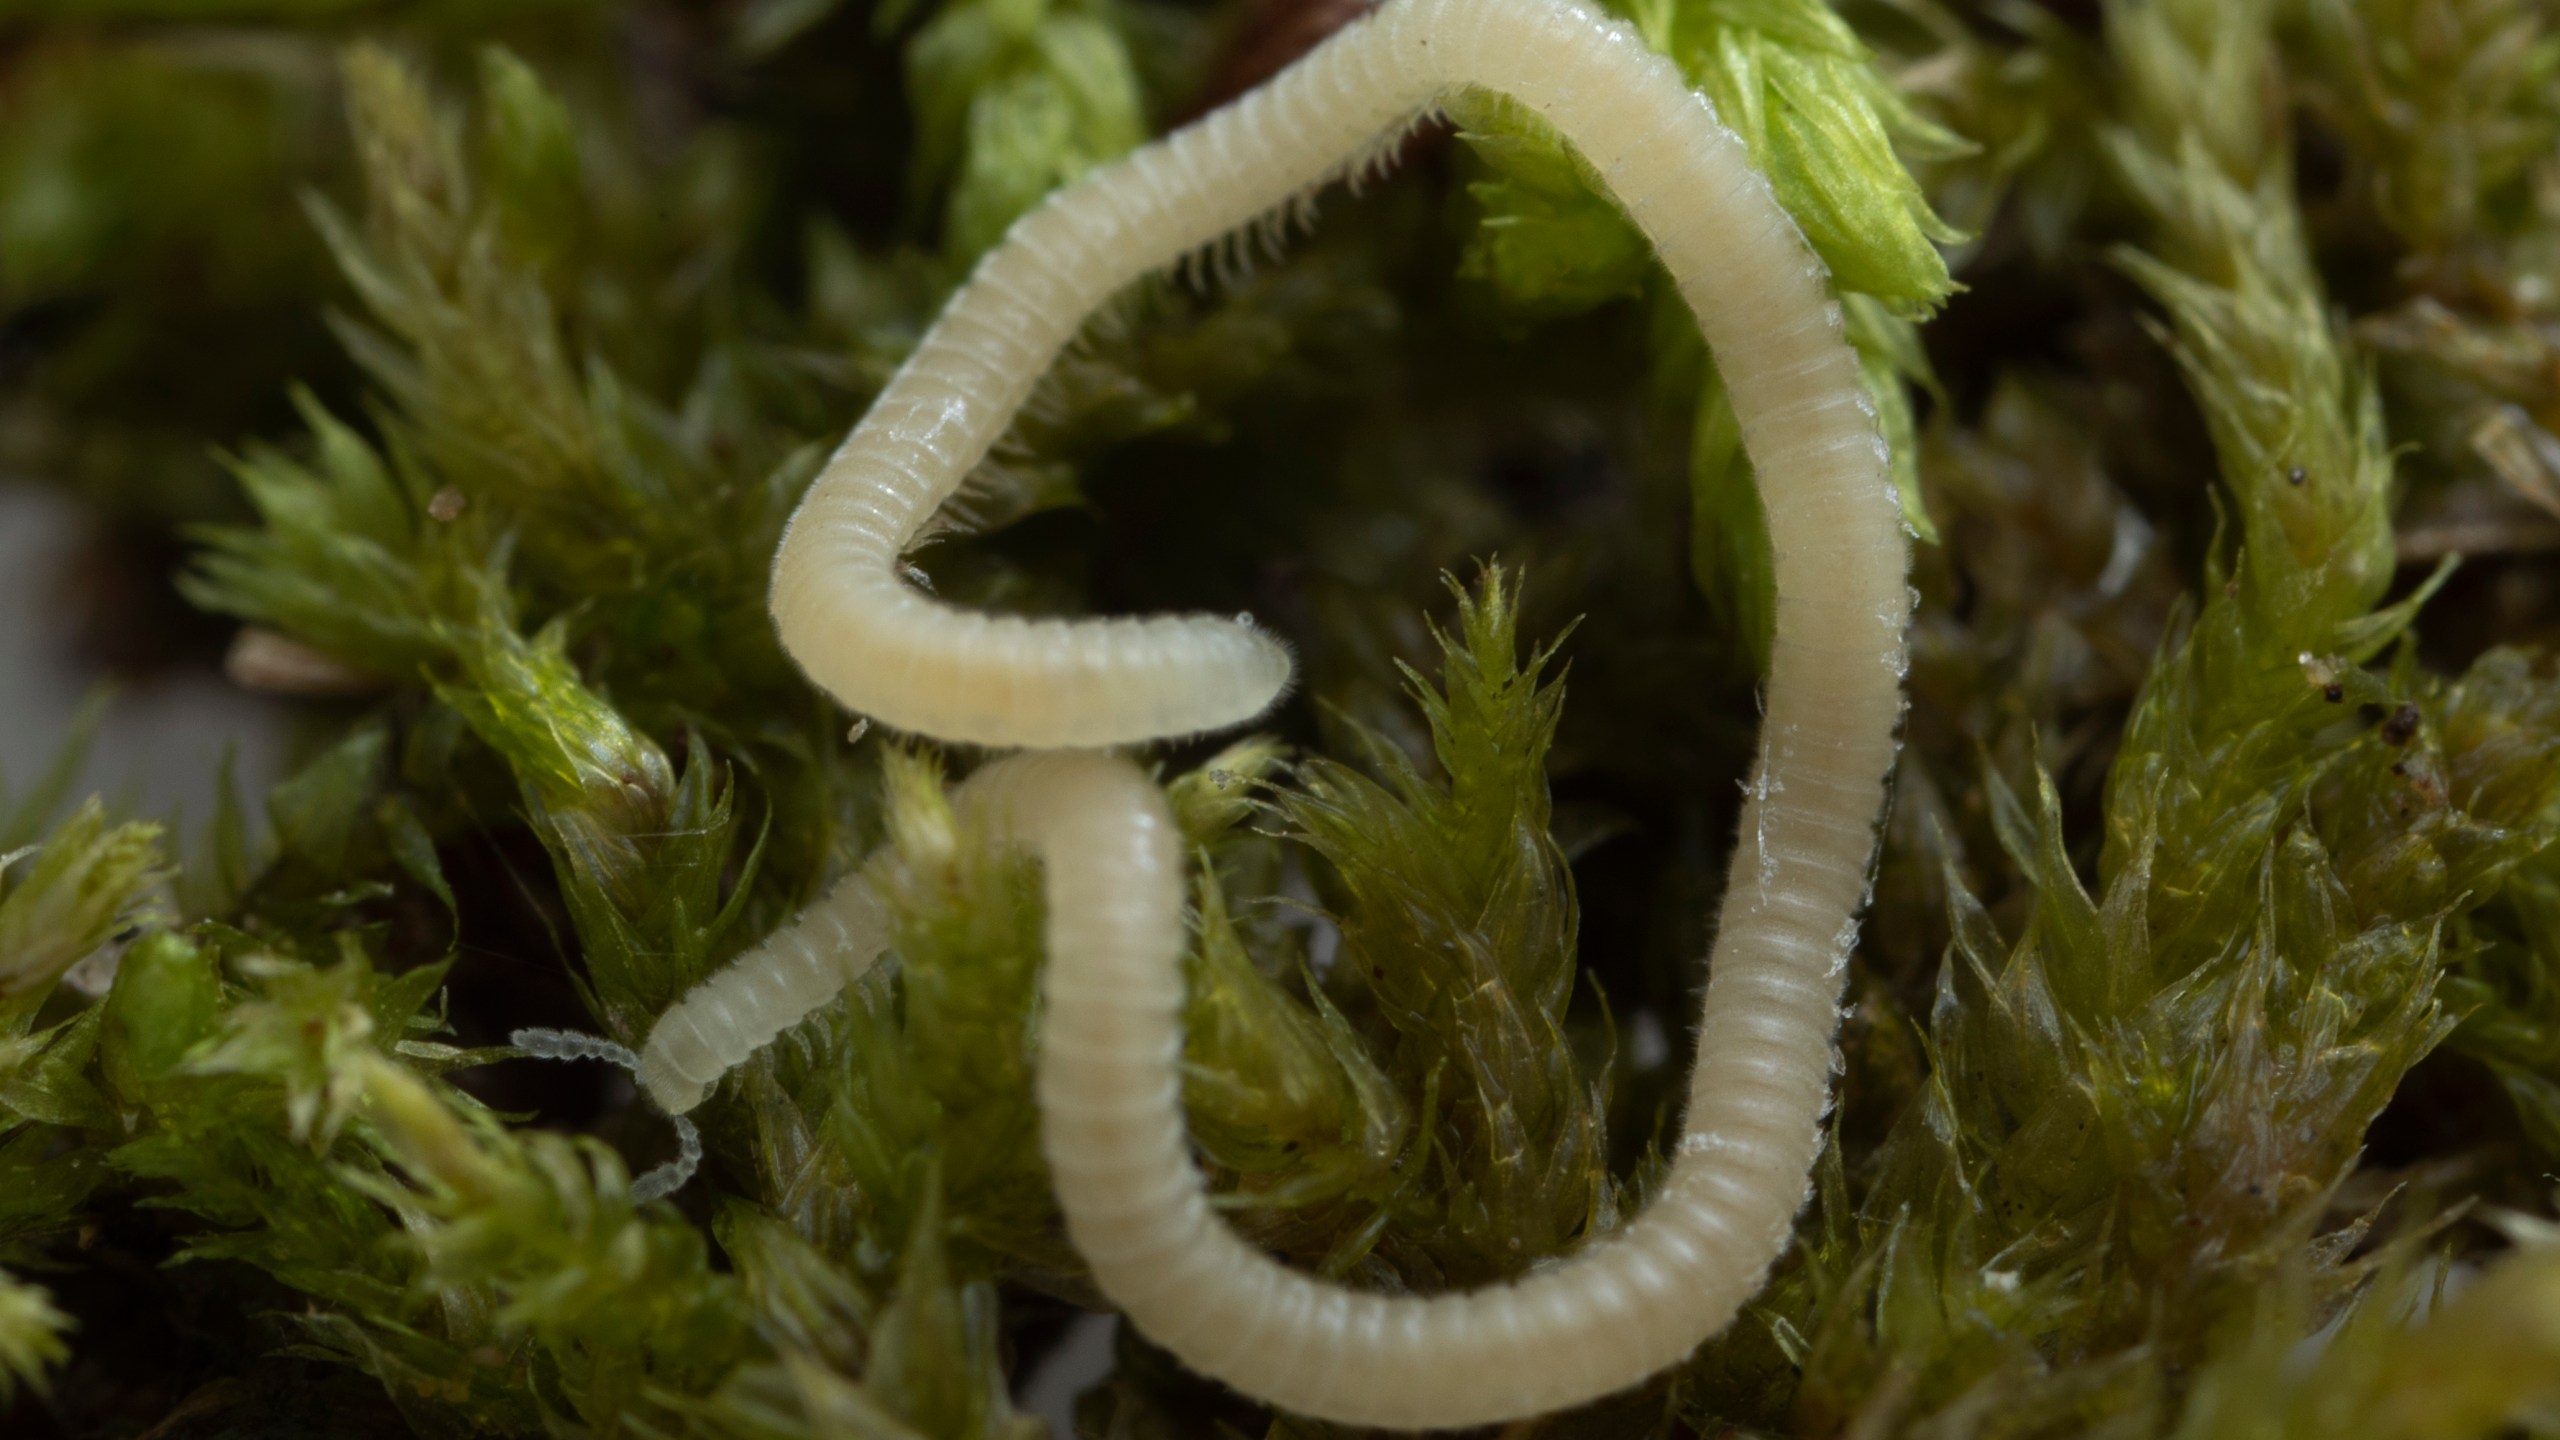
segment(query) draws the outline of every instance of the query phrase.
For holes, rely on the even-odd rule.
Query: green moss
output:
[[[71,793],[80,750],[0,811],[0,1401],[103,1433],[199,1414],[254,1428],[249,1392],[306,1366],[418,1434],[1017,1440],[1038,1430],[1013,1404],[1069,1307],[1100,1305],[1057,1218],[1036,1136],[1041,876],[951,802],[976,757],[856,734],[778,650],[763,587],[789,504],[976,255],[1040,195],[1264,73],[1294,41],[1263,7],[1128,0],[377,5],[223,2],[22,9],[0,26],[0,456],[184,559],[179,589],[322,666],[288,778],[223,804],[204,845]],[[1909,725],[1847,1014],[1832,1136],[1789,1257],[1733,1328],[1655,1384],[1507,1435],[2488,1436],[2550,1429],[2560,1369],[2549,1172],[2560,1138],[2560,685],[2548,647],[2560,225],[2548,17],[2514,0],[2292,5],[2111,0],[2090,24],[2032,5],[1646,0],[1618,7],[1717,104],[1833,273],[1919,546]],[[1473,93],[1289,259],[1240,276],[1139,286],[1056,367],[920,566],[958,602],[1040,612],[1250,607],[1299,645],[1306,687],[1254,737],[1155,757],[1193,860],[1183,1099],[1223,1217],[1289,1263],[1369,1288],[1438,1292],[1520,1274],[1612,1229],[1639,1205],[1671,1123],[1774,603],[1757,476],[1687,317],[1581,157],[1516,107]],[[725,1081],[699,1113],[708,1163],[672,1203],[633,1204],[630,1175],[671,1143],[643,1106],[490,1043],[518,1023],[578,1023],[636,1042],[669,1001],[883,845],[894,941],[881,966]],[[1198,1382],[1126,1328],[1078,1433],[1114,1437],[1331,1434]]]

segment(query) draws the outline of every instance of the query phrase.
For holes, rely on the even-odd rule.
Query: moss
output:
[[[0,458],[187,556],[174,583],[302,666],[299,763],[270,794],[228,798],[204,844],[70,791],[80,752],[0,809],[0,1408],[76,1434],[258,1415],[240,1377],[332,1374],[419,1434],[978,1438],[1037,1434],[1013,1399],[1091,1289],[1050,1201],[1030,1084],[1040,976],[1040,877],[951,803],[975,757],[856,732],[791,669],[763,612],[767,564],[789,504],[976,255],[1039,195],[1221,98],[1333,13],[1323,6],[1014,0],[238,4],[41,6],[0,22]],[[1511,1435],[2491,1435],[2549,1430],[2560,1405],[2550,1170],[2560,1133],[2560,701],[2550,567],[2560,229],[2548,16],[2514,0],[2358,4],[2113,0],[2090,13],[1960,1],[1634,0],[1620,7],[1734,122],[1834,276],[1919,546],[1910,717],[1848,1011],[1832,1135],[1789,1257],[1738,1323],[1657,1383]],[[1611,1229],[1640,1206],[1677,1107],[1705,932],[1750,755],[1772,597],[1754,475],[1703,347],[1587,163],[1513,106],[1472,94],[1274,264],[1139,286],[1060,363],[918,565],[945,597],[1024,612],[1248,607],[1298,644],[1307,689],[1251,737],[1155,755],[1193,860],[1184,1103],[1224,1217],[1290,1263],[1368,1287],[1440,1292],[1518,1274]],[[628,1096],[494,1043],[517,1023],[580,1023],[635,1042],[667,1002],[884,845],[888,961],[727,1080],[700,1113],[708,1165],[672,1202],[634,1204],[629,1176],[670,1142]],[[1127,1330],[1076,1423],[1093,1437],[1329,1434],[1198,1382]]]

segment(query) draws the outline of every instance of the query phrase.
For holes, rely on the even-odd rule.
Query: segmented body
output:
[[[1349,1423],[1422,1428],[1486,1423],[1551,1410],[1634,1384],[1687,1355],[1759,1288],[1805,1196],[1826,1103],[1841,977],[1864,894],[1901,705],[1908,553],[1881,439],[1817,262],[1732,133],[1632,29],[1576,0],[1389,0],[1257,91],[1057,193],[992,250],[823,473],[795,517],[777,560],[772,604],[785,643],[810,675],[856,712],[940,740],[1038,748],[982,770],[972,800],[1046,862],[1049,954],[1037,1078],[1046,1152],[1069,1231],[1099,1287],[1141,1330],[1195,1368],[1282,1408]],[[1181,845],[1160,793],[1134,766],[1090,750],[1225,727],[1262,713],[1288,683],[1287,651],[1248,623],[1205,617],[1040,622],[958,610],[914,589],[900,555],[989,450],[1077,326],[1118,289],[1289,202],[1457,87],[1503,91],[1550,121],[1581,149],[1658,252],[1713,349],[1763,488],[1778,596],[1762,741],[1721,910],[1677,1158],[1642,1215],[1563,1260],[1504,1285],[1433,1297],[1371,1295],[1292,1271],[1245,1244],[1211,1211],[1180,1112]],[[741,1049],[801,1015],[832,973],[792,943],[761,963],[803,967],[795,979],[710,981],[725,999],[677,1007],[694,1037],[668,1040],[669,1099],[687,1102]]]
[[[661,1015],[641,1052],[638,1075],[650,1098],[670,1115],[681,1115],[698,1105],[718,1079],[835,997],[870,969],[887,946],[886,917],[875,888],[875,865],[866,864],[759,944],[699,985]]]
[[[510,1043],[529,1057],[559,1061],[596,1061],[611,1064],[639,1076],[642,1058],[620,1044],[596,1036],[545,1028],[521,1028],[510,1033]],[[703,1154],[697,1128],[683,1113],[669,1112],[680,1142],[677,1156],[634,1179],[629,1192],[634,1202],[644,1204],[675,1192],[688,1182],[699,1167]]]

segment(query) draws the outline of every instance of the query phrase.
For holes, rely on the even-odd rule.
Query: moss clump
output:
[[[1038,1434],[1017,1400],[1091,1290],[1053,1212],[1029,1087],[1040,956],[1037,874],[963,822],[948,787],[976,758],[856,735],[780,654],[762,606],[771,550],[794,497],[975,256],[1040,194],[1269,72],[1342,7],[1081,0],[89,3],[0,19],[0,460],[182,560],[174,588],[255,638],[238,675],[305,693],[300,764],[187,838],[69,792],[79,753],[0,810],[0,1400],[11,1433],[360,1433],[972,1438]],[[2560,23],[2526,0],[2108,0],[2091,11],[1936,0],[1626,0],[1618,5],[1732,120],[1832,271],[1921,545],[1909,722],[1816,1193],[1772,1285],[1730,1330],[1648,1387],[1507,1435],[2494,1436],[2560,1427],[2560,846],[2560,477]],[[1263,735],[1156,756],[1195,860],[1185,1102],[1227,1218],[1292,1263],[1373,1288],[1445,1291],[1518,1273],[1620,1223],[1657,1173],[1752,732],[1771,601],[1757,489],[1716,374],[1646,251],[1581,158],[1513,106],[1463,95],[1380,182],[1252,274],[1139,286],[1060,365],[919,566],[946,598],[1028,612],[1248,608],[1292,635],[1308,685]],[[724,1083],[701,1113],[709,1165],[672,1203],[633,1204],[629,1176],[670,1142],[630,1096],[497,1043],[518,1024],[570,1024],[638,1042],[659,1010],[882,845],[892,956]],[[1197,1382],[1129,1332],[1075,1420],[1092,1437],[1329,1434]]]

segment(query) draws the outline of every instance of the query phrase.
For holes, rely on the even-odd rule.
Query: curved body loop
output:
[[[1577,0],[1388,0],[1256,92],[1056,193],[991,250],[815,483],[776,558],[772,607],[786,645],[814,679],[856,712],[940,740],[1036,750],[982,769],[972,794],[1047,863],[1048,945],[1038,1076],[1044,1145],[1069,1231],[1101,1289],[1142,1331],[1196,1369],[1281,1408],[1349,1423],[1416,1428],[1476,1425],[1552,1410],[1645,1380],[1722,1328],[1763,1282],[1805,1197],[1828,1096],[1841,979],[1865,892],[1901,706],[1908,552],[1882,440],[1818,263],[1735,137],[1633,29]],[[1500,90],[1544,117],[1582,150],[1659,254],[1713,349],[1760,481],[1776,569],[1776,622],[1761,744],[1718,923],[1682,1134],[1671,1170],[1643,1214],[1545,1269],[1478,1291],[1425,1297],[1367,1294],[1290,1270],[1244,1243],[1211,1210],[1180,1111],[1182,851],[1160,792],[1136,767],[1095,750],[1239,724],[1266,710],[1288,683],[1288,653],[1251,624],[1205,617],[1037,621],[960,611],[914,589],[900,555],[995,443],[1039,377],[1089,314],[1123,286],[1290,201],[1456,87]],[[667,1097],[683,1103],[780,1026],[716,1024],[712,998],[678,1005],[701,1044],[669,1057]],[[812,963],[780,1015],[845,971]]]

